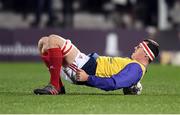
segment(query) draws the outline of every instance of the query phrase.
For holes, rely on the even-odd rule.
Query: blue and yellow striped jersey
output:
[[[113,57],[99,56],[96,54],[92,54],[96,56],[89,56],[91,57],[90,60],[81,68],[84,70],[89,74],[88,81],[87,79],[86,85],[93,87],[99,88],[106,91],[114,90],[119,89],[126,87],[129,87],[135,84],[141,80],[145,73],[146,69],[142,64],[135,60],[129,59],[131,58]]]
[[[130,58],[114,57],[99,56],[96,61],[97,63],[96,70],[96,74],[94,75],[101,77],[111,77],[113,75],[118,73],[125,68],[128,64],[132,63],[136,63],[139,64],[143,72],[143,73],[142,77],[144,75],[145,71],[145,67],[141,64],[135,60],[130,59]]]

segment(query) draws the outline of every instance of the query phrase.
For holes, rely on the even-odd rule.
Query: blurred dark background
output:
[[[180,0],[147,0],[149,1],[141,0],[24,0],[0,0],[0,17],[4,17],[11,18],[6,21],[11,21],[15,23],[16,27],[48,27],[71,28],[106,28],[104,29],[113,28],[126,28],[130,29],[132,28],[139,29],[143,29],[148,27],[166,29],[179,28],[179,24],[180,20],[179,18]],[[5,23],[3,23],[1,18],[1,26],[6,27]],[[13,28],[13,24],[9,25],[6,26]],[[99,22],[97,21],[101,22],[97,25],[95,24]],[[162,21],[165,23],[161,25]],[[94,22],[94,24],[90,22]],[[162,27],[160,26],[165,25]]]
[[[81,49],[86,53],[97,51],[102,55],[123,56],[130,56],[129,46],[132,49],[137,43],[148,36],[152,36],[157,41],[158,41],[161,47],[161,52],[158,60],[156,61],[165,64],[170,64],[174,63],[178,65],[180,62],[173,60],[180,60],[179,52],[180,48],[180,0],[0,0],[0,58],[1,61],[5,61],[10,60],[14,61],[27,60],[37,60],[38,56],[38,52],[36,50],[36,44],[41,36],[52,34],[57,34],[70,39]],[[93,43],[95,42],[99,44],[87,45],[88,41]]]

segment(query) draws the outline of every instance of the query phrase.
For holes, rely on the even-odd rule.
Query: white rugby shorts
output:
[[[90,58],[89,56],[88,56],[83,53],[79,52],[73,63],[67,67],[62,67],[61,72],[61,77],[68,81],[72,83],[76,83],[76,71],[80,68],[81,68],[87,63]]]

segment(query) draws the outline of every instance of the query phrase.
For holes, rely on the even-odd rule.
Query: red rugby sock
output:
[[[49,68],[49,57],[48,52],[46,52],[42,54],[41,57],[47,67]]]
[[[62,53],[60,48],[52,48],[48,50],[49,58],[49,71],[51,76],[50,78],[50,82],[57,90],[61,90],[60,89],[63,85],[60,77],[60,73],[63,59]]]

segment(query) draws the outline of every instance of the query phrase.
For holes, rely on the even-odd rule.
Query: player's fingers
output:
[[[80,78],[78,74],[76,74],[76,80],[79,80]]]
[[[81,71],[80,67],[79,69],[78,67],[76,71],[78,72]]]
[[[76,74],[76,79],[78,79],[79,80],[81,76],[81,72],[79,71],[77,71]]]
[[[80,71],[76,71],[76,75],[80,75]]]
[[[79,81],[81,80],[81,77],[80,76],[76,76],[76,80]]]
[[[79,68],[78,71],[79,72],[83,72],[84,70]]]
[[[85,70],[79,69],[76,71],[76,75],[80,76],[84,71]]]

